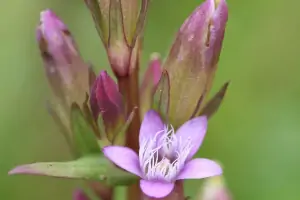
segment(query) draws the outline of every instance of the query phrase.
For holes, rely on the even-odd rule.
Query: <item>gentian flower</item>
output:
[[[221,51],[228,15],[226,0],[205,0],[185,21],[177,33],[166,59],[161,59],[156,53],[152,57],[140,85],[139,72],[142,66],[140,62],[142,55],[145,24],[150,0],[84,0],[90,11],[97,30],[106,52],[110,67],[116,77],[116,82],[103,69],[97,77],[93,69],[94,64],[85,61],[69,29],[55,13],[48,9],[41,12],[40,23],[37,28],[36,35],[46,74],[52,93],[47,104],[50,113],[64,135],[75,160],[63,162],[41,162],[19,166],[9,172],[9,174],[29,174],[86,180],[89,187],[99,199],[108,200],[115,199],[114,194],[115,187],[127,185],[127,200],[141,200],[143,195],[148,199],[166,197],[173,200],[186,200],[183,188],[182,179],[197,179],[215,176],[222,174],[221,166],[212,160],[200,158],[192,159],[201,145],[207,129],[207,121],[218,109],[223,99],[229,82],[225,83],[219,92],[205,105],[216,72]],[[204,188],[202,200],[215,200],[224,199],[227,194],[223,185],[213,184]],[[90,198],[81,190],[76,190],[73,200],[87,200]],[[134,181],[141,177],[140,186]],[[112,162],[121,168],[130,173],[125,172],[112,164]],[[116,142],[125,146],[115,146]],[[102,148],[104,155],[99,155]]]
[[[222,170],[218,163],[211,160],[200,158],[192,159],[192,158],[198,150],[202,143],[207,129],[207,118],[202,116],[194,118],[186,122],[175,132],[172,126],[169,126],[163,123],[159,115],[155,111],[151,110],[146,113],[141,126],[139,138],[139,152],[138,156],[131,148],[120,146],[106,146],[103,150],[105,156],[118,166],[129,172],[141,177],[140,186],[142,190],[147,196],[157,198],[162,198],[170,194],[174,187],[175,180],[190,179],[199,179],[218,175],[222,174]]]

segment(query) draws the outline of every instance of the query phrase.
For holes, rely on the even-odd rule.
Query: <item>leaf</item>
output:
[[[199,116],[204,115],[206,115],[208,119],[209,118],[218,110],[220,106],[223,101],[225,95],[230,82],[228,80],[222,87],[215,95],[205,106],[200,113]]]
[[[101,153],[100,148],[98,144],[96,136],[92,127],[87,121],[84,116],[83,113],[80,108],[76,103],[73,103],[71,109],[71,125],[74,136],[74,140],[76,148],[80,156],[92,153]]]
[[[90,180],[99,181],[105,184],[110,186],[123,185],[127,185],[132,183],[139,179],[138,177],[122,170],[113,165],[110,161],[103,156],[98,155],[89,155],[78,159],[73,161],[63,162],[44,162],[22,165],[15,168],[9,172],[10,175],[17,174],[25,174],[47,176],[62,178]]]
[[[168,73],[165,69],[162,73],[160,80],[157,87],[154,95],[153,108],[154,109],[159,112],[164,119],[166,119],[168,115],[169,104],[170,100],[170,85]]]

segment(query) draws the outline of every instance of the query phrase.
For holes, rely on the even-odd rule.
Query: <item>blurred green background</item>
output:
[[[219,67],[213,89],[214,93],[226,80],[232,80],[224,103],[218,113],[210,121],[208,134],[200,152],[201,156],[217,159],[223,163],[228,185],[236,200],[295,200],[300,198],[300,119],[300,55],[299,26],[297,22],[300,17],[298,10],[300,3],[295,0],[284,1],[276,0],[228,0],[229,8],[229,19]],[[79,45],[84,58],[96,64],[98,70],[107,66],[107,60],[88,11],[81,0],[16,0],[12,1],[3,1],[0,10],[0,32],[1,36],[0,59],[0,126],[0,199],[11,200],[61,200],[71,199],[72,189],[77,186],[77,182],[41,177],[20,176],[8,177],[7,171],[18,164],[40,161],[65,160],[70,158],[62,136],[58,132],[45,108],[48,90],[35,39],[35,28],[39,19],[39,12],[43,9],[51,7],[68,25]],[[165,56],[177,29],[189,14],[202,1],[190,0],[153,0],[150,8],[145,39],[145,49],[142,62],[144,67],[151,52],[159,52]],[[188,194],[194,194],[198,191],[199,181],[189,181],[186,188]]]

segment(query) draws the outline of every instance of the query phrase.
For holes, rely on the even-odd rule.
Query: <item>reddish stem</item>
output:
[[[139,103],[139,93],[138,70],[138,66],[136,66],[135,70],[130,75],[123,77],[118,77],[118,81],[119,89],[123,96],[125,100],[126,104],[126,112],[127,116],[136,108],[138,108],[135,112],[133,119],[131,123],[128,128],[126,135],[126,146],[132,149],[138,153],[139,145],[139,132],[140,126]],[[130,200],[140,200],[142,194],[138,184],[135,184],[128,187],[127,195],[127,199]]]

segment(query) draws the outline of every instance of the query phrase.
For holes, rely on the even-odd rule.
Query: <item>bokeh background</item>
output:
[[[229,20],[219,67],[213,89],[214,93],[226,80],[232,80],[225,100],[219,111],[210,121],[208,133],[202,149],[199,152],[201,156],[217,159],[223,163],[228,186],[237,200],[295,200],[300,198],[300,82],[300,44],[299,35],[300,27],[298,23],[300,16],[298,10],[300,3],[295,0],[284,1],[276,0],[228,0],[229,8]],[[62,200],[71,199],[71,191],[78,186],[78,182],[41,177],[20,176],[8,177],[7,171],[18,164],[40,161],[66,160],[70,158],[63,139],[45,109],[45,101],[49,93],[35,38],[35,30],[41,9],[52,8],[68,25],[79,45],[84,58],[96,64],[97,70],[108,67],[107,60],[88,11],[82,0],[15,0],[13,1],[2,1],[0,9],[0,92],[0,199],[11,200]],[[202,0],[153,0],[150,8],[145,39],[145,49],[142,62],[144,67],[151,52],[158,52],[165,56],[176,32],[184,20],[195,7],[200,4]],[[189,181],[186,188],[188,194],[195,194],[200,186],[198,181]]]

